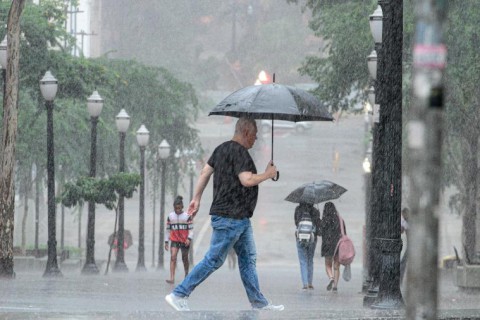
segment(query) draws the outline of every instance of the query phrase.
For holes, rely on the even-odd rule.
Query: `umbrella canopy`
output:
[[[231,94],[221,101],[214,109],[210,111],[209,115],[221,115],[237,117],[247,117],[255,119],[272,119],[271,158],[273,162],[273,142],[274,120],[284,120],[296,122],[301,121],[333,121],[333,118],[328,111],[326,106],[316,97],[304,90],[293,87],[274,83],[269,84],[256,85],[245,87]]]
[[[124,230],[124,241],[126,245],[126,248],[130,247],[133,243],[133,238],[131,232],[128,230]],[[112,246],[114,242],[114,234],[115,236],[115,241],[118,237],[118,232],[115,234],[113,233],[109,236],[108,241],[107,241],[110,246]]]
[[[250,117],[256,119],[271,119],[286,120],[295,122],[302,121],[333,121],[333,118],[328,111],[325,105],[316,97],[304,90],[293,87],[274,83],[269,84],[255,85],[243,88],[229,95],[216,106],[208,115],[224,115],[236,117]]]
[[[306,203],[315,204],[330,200],[338,199],[342,194],[348,190],[341,186],[327,180],[323,180],[319,182],[313,182],[304,184],[291,192],[284,200],[296,203]]]

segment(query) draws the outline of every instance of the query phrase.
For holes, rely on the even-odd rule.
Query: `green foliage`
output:
[[[45,103],[39,91],[39,81],[48,69],[58,79],[59,87],[54,103],[54,126],[55,160],[57,179],[75,180],[78,176],[87,176],[89,164],[91,137],[91,125],[86,106],[86,100],[96,89],[104,100],[104,107],[98,120],[97,135],[97,177],[111,176],[118,171],[118,134],[115,124],[115,117],[123,107],[131,117],[131,122],[126,139],[125,157],[128,171],[139,168],[135,162],[139,156],[138,147],[135,140],[135,133],[142,123],[150,130],[150,145],[146,148],[154,155],[161,140],[166,138],[172,147],[172,154],[178,149],[197,149],[199,144],[197,132],[191,126],[198,114],[198,104],[196,93],[191,84],[180,81],[165,69],[150,67],[135,61],[111,60],[104,58],[89,59],[71,56],[70,52],[75,44],[70,34],[64,30],[65,16],[63,0],[42,0],[39,5],[28,2],[21,20],[22,35],[21,40],[18,135],[16,149],[18,162],[17,171],[19,176],[30,176],[32,164],[36,163],[38,179],[43,179],[46,168],[46,120]],[[0,2],[0,22],[6,23],[10,2]],[[150,155],[147,165],[151,167],[154,160]]]
[[[369,83],[369,78],[366,61],[366,56],[375,48],[369,27],[368,16],[374,11],[377,1],[310,1],[305,2],[304,7],[312,10],[312,17],[309,24],[316,36],[323,38],[325,44],[322,55],[307,56],[299,72],[310,77],[320,85],[314,92],[327,102],[335,109],[348,109],[351,104],[365,99],[365,90]]]
[[[74,182],[69,182],[65,184],[62,194],[58,197],[57,201],[67,207],[71,207],[88,202],[94,202],[97,204],[103,204],[108,209],[114,209],[116,201],[119,195],[130,199],[141,181],[140,175],[131,173],[118,173],[108,178],[103,178],[103,179],[88,177],[82,177]]]

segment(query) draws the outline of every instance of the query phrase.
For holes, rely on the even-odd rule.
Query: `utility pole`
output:
[[[84,56],[84,37],[87,36],[94,36],[99,35],[93,32],[95,31],[93,31],[90,33],[88,33],[83,30],[79,31],[81,32],[76,32],[75,35],[80,35],[81,37],[81,43],[80,52],[81,56]]]
[[[409,113],[408,132],[408,162],[411,193],[409,201],[410,213],[408,237],[409,245],[407,273],[407,310],[406,319],[437,319],[437,300],[438,223],[441,177],[441,150],[443,126],[444,88],[444,71],[447,51],[442,39],[442,29],[446,13],[447,0],[417,0],[415,10],[416,19],[415,42],[413,52],[413,102]]]

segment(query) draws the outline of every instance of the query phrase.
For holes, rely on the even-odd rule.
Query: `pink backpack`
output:
[[[340,226],[342,235],[340,239],[337,244],[334,254],[334,257],[336,254],[338,249],[339,264],[346,266],[351,264],[355,256],[355,249],[353,243],[349,237],[344,233],[344,224],[343,220],[337,212],[337,214],[340,222]]]

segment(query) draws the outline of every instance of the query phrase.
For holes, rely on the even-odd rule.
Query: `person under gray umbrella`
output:
[[[321,226],[320,213],[318,209],[313,206],[314,196],[312,193],[310,200],[306,196],[303,203],[301,201],[295,209],[294,220],[296,228],[295,234],[297,251],[300,267],[301,277],[303,285],[302,290],[313,289],[314,257],[317,242],[317,238],[320,234]]]

